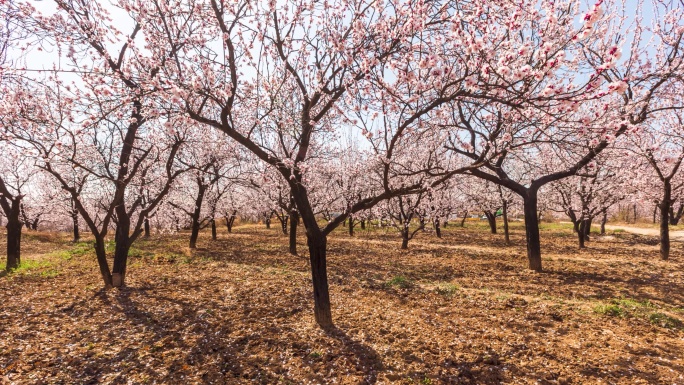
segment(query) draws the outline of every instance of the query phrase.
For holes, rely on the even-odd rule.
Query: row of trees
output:
[[[0,201],[8,221],[8,253],[18,256],[22,220],[18,216],[26,190],[54,189],[65,191],[70,206],[92,235],[105,288],[124,285],[129,247],[149,228],[150,218],[161,218],[159,210],[170,207],[176,225],[186,216],[192,220],[193,247],[200,226],[215,226],[217,215],[234,219],[239,207],[226,202],[241,194],[253,196],[254,210],[263,209],[266,200],[274,204],[261,215],[277,214],[284,230],[291,216],[304,224],[311,265],[316,321],[324,328],[332,325],[326,266],[327,235],[345,222],[352,231],[375,208],[400,229],[405,247],[416,232],[410,228],[415,217],[422,228],[428,219],[436,223],[461,209],[452,207],[455,194],[476,197],[491,222],[494,205],[485,199],[498,199],[505,208],[520,200],[525,221],[529,269],[542,271],[539,231],[540,192],[556,190],[558,205],[578,226],[578,234],[586,234],[592,220],[628,195],[636,166],[645,158],[658,179],[644,177],[650,191],[662,186],[658,201],[663,227],[662,258],[668,257],[667,225],[679,185],[682,73],[682,4],[678,1],[656,1],[649,5],[654,16],[647,22],[641,15],[647,7],[639,3],[639,14],[629,18],[625,3],[600,0],[588,7],[576,0],[546,2],[406,1],[353,0],[260,2],[211,0],[138,1],[120,0],[109,6],[90,0],[54,0],[54,9],[43,14],[28,1],[0,1],[4,17],[0,113],[1,145],[29,168],[16,177],[1,174]],[[103,242],[112,229],[116,246],[111,267]],[[34,171],[39,169],[40,182],[26,182]],[[320,216],[334,213],[327,222],[318,222]]]

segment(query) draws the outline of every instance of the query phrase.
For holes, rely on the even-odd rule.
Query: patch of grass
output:
[[[598,305],[593,308],[594,312],[602,315],[606,315],[614,317],[624,317],[626,313],[624,309],[616,304],[610,304],[606,305],[604,304],[602,305]]]
[[[662,327],[670,329],[681,329],[684,325],[681,320],[663,313],[655,312],[650,314],[648,318],[650,323]]]
[[[631,310],[635,310],[645,308],[651,308],[654,306],[648,300],[644,300],[640,301],[632,298],[622,298],[618,299],[614,299],[612,302],[623,307],[627,308]]]
[[[316,351],[309,353],[309,357],[316,360],[321,359],[323,355],[322,353]]]
[[[58,276],[60,272],[54,269],[50,269],[48,270],[43,271],[39,274],[43,277],[48,278],[54,278]]]
[[[459,289],[460,288],[456,285],[451,283],[439,283],[436,288],[436,292],[441,295],[448,297],[453,297]]]
[[[24,259],[21,263],[19,267],[11,271],[12,274],[28,274],[36,270],[43,269],[52,265],[49,261],[41,261]],[[0,262],[0,270],[5,270],[6,266],[6,262]]]
[[[639,300],[631,298],[613,298],[609,304],[600,304],[594,307],[594,312],[599,314],[617,317],[638,316],[642,316],[646,310],[654,307],[650,301],[646,300]]]
[[[406,289],[411,287],[413,286],[413,282],[407,278],[403,276],[399,275],[394,277],[385,283],[386,288],[387,287],[398,287],[402,289]]]

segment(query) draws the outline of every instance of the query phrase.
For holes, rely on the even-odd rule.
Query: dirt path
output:
[[[623,230],[627,232],[640,235],[653,236],[659,236],[659,229],[647,228],[636,227],[619,225],[620,226],[610,225],[606,225],[606,230]],[[678,241],[684,241],[684,231],[670,231],[670,239]],[[601,225],[595,224],[593,225],[598,227]]]

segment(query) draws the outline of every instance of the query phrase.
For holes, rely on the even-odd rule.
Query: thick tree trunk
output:
[[[588,217],[590,218],[585,219],[585,224],[583,234],[584,232],[584,238],[587,242],[591,240],[590,238],[592,222],[593,222],[593,218],[592,217]]]
[[[112,269],[112,285],[115,287],[121,287],[125,285],[125,278],[127,265],[127,261],[130,247],[130,240],[129,236],[130,226],[130,220],[127,218],[118,218],[115,236],[115,248],[114,261]]]
[[[505,199],[502,203],[503,224],[504,234],[505,241],[506,245],[510,245],[510,236],[509,232],[508,213],[507,214],[508,207],[508,203]]]
[[[434,221],[435,232],[437,237],[440,238],[441,238],[442,234],[441,233],[440,223],[441,225],[439,218],[436,218]]]
[[[352,218],[350,217],[348,221],[348,232],[349,236],[353,237],[354,235],[354,222]]]
[[[538,272],[542,272],[542,266],[539,229],[539,219],[537,216],[537,191],[528,190],[526,196],[523,197],[524,213],[526,233],[527,253],[529,264],[529,269],[534,270]]]
[[[323,328],[328,328],[333,326],[331,311],[327,275],[326,256],[327,238],[317,228],[313,231],[308,231],[307,237],[307,241],[309,249],[314,293],[314,310],[316,322]]]
[[[581,249],[585,248],[586,220],[582,219],[581,219],[577,222],[579,222],[579,229],[577,233],[578,240],[579,244],[579,248]]]
[[[409,237],[409,233],[408,229],[406,229],[401,231],[402,240],[401,249],[404,250],[408,249]]]
[[[607,212],[608,211],[604,210],[602,216],[600,230],[600,234],[603,235],[605,234],[605,228],[607,220]]]
[[[80,233],[78,217],[78,212],[74,209],[71,214],[73,225],[73,243],[76,243],[80,241]]]
[[[196,249],[196,246],[200,229],[200,225],[199,220],[196,220],[193,215],[193,217],[191,229],[191,234],[189,244],[190,249]]]
[[[96,236],[95,243],[95,248],[96,256],[105,288],[108,289],[113,287],[112,277],[107,260],[104,238]]]
[[[365,220],[361,220],[360,222],[360,226],[362,230],[365,230],[366,228],[366,224]]]
[[[265,221],[266,228],[269,229],[270,229],[271,221],[270,217],[269,219],[268,217]]]
[[[297,255],[297,228],[299,220],[299,216],[297,210],[292,210],[290,216],[290,220],[289,243],[289,251],[291,255]]]
[[[9,271],[18,268],[21,263],[21,239],[23,224],[19,219],[19,215],[14,215],[10,212],[10,217],[6,226],[7,232],[7,249],[6,270]]]
[[[212,218],[211,221],[211,226],[212,240],[217,240],[217,232],[216,223],[214,218]]]
[[[671,183],[669,179],[664,182],[663,192],[663,196],[660,203],[660,253],[661,259],[666,260],[669,258],[670,250],[669,225],[669,211],[671,203]]]
[[[149,218],[145,217],[143,225],[144,225],[144,238],[150,238],[150,227]]]
[[[191,220],[192,220],[191,227],[191,234],[189,244],[190,249],[196,249],[196,246],[201,225],[200,222],[201,209],[205,192],[205,186],[200,182],[198,182],[198,194],[196,198],[194,209]]]
[[[488,221],[489,227],[490,225],[490,230],[492,234],[496,234],[497,233],[496,222],[496,214],[489,211],[485,211],[484,213]]]

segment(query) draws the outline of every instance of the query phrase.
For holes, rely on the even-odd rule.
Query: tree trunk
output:
[[[289,218],[288,216],[284,216],[283,219],[281,219],[279,218],[281,224],[281,228],[284,236],[288,234],[288,222]]]
[[[265,224],[267,229],[270,229],[271,221],[271,219],[270,218],[266,218],[265,220]]]
[[[409,232],[408,229],[406,229],[401,231],[402,240],[401,249],[404,250],[408,249],[409,236]]]
[[[118,218],[115,236],[115,248],[114,261],[112,271],[112,285],[115,287],[121,287],[125,285],[125,279],[128,255],[130,247],[129,230],[130,232],[130,220],[127,218]]]
[[[542,272],[542,266],[539,229],[539,219],[537,216],[537,190],[527,190],[527,194],[523,197],[524,209],[524,214],[526,233],[527,253],[529,264],[529,269],[534,270],[538,272]]]
[[[71,213],[72,220],[73,224],[73,243],[76,243],[80,241],[80,233],[78,217],[78,211],[74,210]]]
[[[462,227],[463,229],[466,220],[467,218],[468,212],[466,211],[460,223],[460,227]]]
[[[95,238],[95,247],[96,257],[104,284],[105,289],[113,288],[112,277],[107,260],[104,238],[97,236]]]
[[[654,225],[657,221],[657,218],[658,204],[656,204],[654,208],[653,215],[653,223]]]
[[[605,210],[604,209],[601,221],[600,234],[603,235],[605,234],[605,227],[607,220],[607,211]]]
[[[635,203],[633,204],[634,218],[634,223],[638,222],[637,221],[637,204]]]
[[[366,228],[366,224],[365,220],[361,220],[360,222],[360,226],[362,230],[365,230]]]
[[[506,245],[510,245],[510,237],[509,230],[508,215],[507,211],[508,207],[508,203],[505,199],[502,203],[503,225],[505,241]]]
[[[585,218],[584,234],[585,241],[590,241],[591,228],[593,220],[593,219],[594,218],[590,217],[586,219]]]
[[[577,233],[577,235],[579,243],[579,248],[581,249],[585,248],[585,244],[586,224],[586,220],[582,219],[578,220],[579,226],[579,230]]]
[[[677,226],[681,218],[684,213],[684,205],[680,204],[678,209],[675,213],[674,208],[671,204],[670,210],[670,214],[669,217],[670,225]]]
[[[309,248],[314,294],[314,310],[316,322],[323,328],[328,328],[333,326],[331,311],[327,276],[326,255],[327,238],[317,228],[312,231],[307,231],[307,243]]]
[[[212,240],[217,240],[217,230],[215,220],[213,217],[210,221],[211,221],[211,226]]]
[[[196,249],[196,245],[201,225],[200,222],[201,209],[205,192],[205,186],[200,182],[198,182],[198,194],[196,198],[193,214],[192,213],[191,234],[189,244],[190,249]]]
[[[435,232],[437,237],[440,238],[441,238],[442,234],[441,233],[440,222],[439,218],[436,218],[434,221]]]
[[[238,211],[234,211],[230,216],[226,215],[226,225],[228,233],[230,233],[232,232],[232,228],[236,217],[236,212]]]
[[[496,234],[497,233],[496,222],[496,214],[489,211],[485,211],[484,213],[488,221],[490,228],[490,230],[492,234]]]
[[[297,210],[292,210],[290,216],[290,220],[289,243],[289,251],[291,255],[297,255],[297,228],[299,220],[299,216]]]
[[[353,237],[354,235],[354,222],[352,217],[350,216],[349,220],[348,221],[348,232],[350,237]]]
[[[7,231],[7,251],[6,270],[9,271],[18,268],[21,263],[21,239],[23,223],[20,221],[18,213],[10,213],[6,227]]]
[[[150,227],[149,218],[145,217],[143,225],[144,225],[144,238],[150,238]]]
[[[666,260],[669,258],[670,250],[669,225],[669,210],[671,203],[671,184],[670,180],[664,181],[663,196],[660,203],[660,253],[661,259]]]

